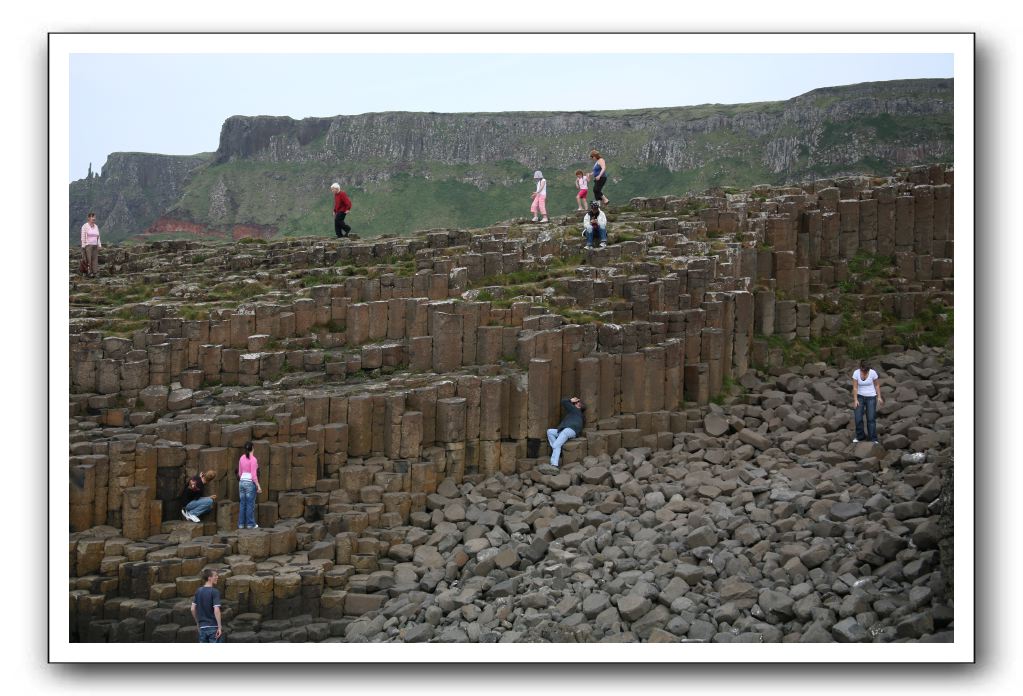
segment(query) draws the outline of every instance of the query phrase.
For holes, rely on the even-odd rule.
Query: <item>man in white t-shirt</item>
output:
[[[876,410],[878,405],[883,405],[883,400],[878,383],[879,378],[877,373],[871,369],[867,360],[861,360],[859,369],[852,373],[852,393],[856,434],[853,443],[866,440],[868,436],[873,443],[878,444],[876,428]],[[865,432],[863,421],[866,415],[867,425]]]

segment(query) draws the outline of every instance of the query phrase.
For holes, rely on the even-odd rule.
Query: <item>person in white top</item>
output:
[[[599,245],[602,249],[607,246],[606,242],[607,238],[607,219],[605,214],[600,209],[597,201],[591,202],[589,212],[584,216],[583,223],[583,235],[586,239],[586,249],[592,249],[595,241],[599,240]]]
[[[538,221],[537,213],[543,216],[541,222],[548,222],[548,220],[545,203],[547,195],[547,183],[539,169],[534,172],[534,178],[537,182],[536,186],[536,190],[532,195],[533,201],[531,207],[531,211],[533,214],[532,222]]]
[[[878,373],[869,367],[869,362],[865,359],[860,362],[860,368],[852,373],[852,392],[856,435],[853,442],[865,441],[868,435],[873,443],[878,444],[876,428],[876,410],[878,405],[883,405],[883,398],[880,392]],[[864,416],[866,416],[866,432],[864,428]]]

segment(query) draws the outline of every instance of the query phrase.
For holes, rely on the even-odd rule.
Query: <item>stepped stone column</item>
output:
[[[546,429],[554,426],[548,422],[551,409],[549,401],[549,385],[551,377],[551,360],[547,358],[534,358],[529,361],[528,374],[528,392],[527,437],[546,442]]]
[[[406,404],[406,397],[404,393],[388,394],[385,398],[384,433],[384,455],[389,458],[396,459],[400,457],[403,417]]]
[[[634,352],[621,355],[621,380],[620,384],[621,402],[621,413],[635,413],[643,410],[643,396],[645,384],[644,373],[646,362],[642,353]]]
[[[838,207],[841,195],[840,189],[836,187],[826,187],[817,192],[817,200],[818,206],[822,212],[826,213],[830,212],[833,213],[838,211]]]
[[[432,446],[436,440],[436,405],[438,397],[437,386],[414,388],[407,398],[406,409],[422,413],[422,447]]]
[[[833,260],[839,258],[840,242],[840,215],[836,212],[826,212],[822,214],[821,222],[822,226],[822,235],[821,256],[822,260]]]
[[[315,487],[315,482],[320,476],[320,469],[316,443],[308,440],[301,441],[292,443],[291,482],[293,488],[306,489]]]
[[[705,325],[704,309],[691,309],[685,311],[686,324],[685,335],[686,339],[685,343],[686,349],[686,363],[698,362],[701,351],[701,332]],[[695,296],[692,302],[696,302]]]
[[[795,283],[795,278],[796,258],[794,252],[775,252],[774,257],[774,264],[777,284],[776,285],[777,291],[789,296],[791,294]]]
[[[350,304],[347,311],[346,330],[346,345],[352,347],[359,346],[369,341],[370,337],[370,327],[371,321],[369,304],[364,303]]]
[[[860,245],[869,251],[876,251],[876,244],[878,233],[878,202],[875,198],[859,200],[859,239]],[[866,242],[872,242],[872,244],[866,244]]]
[[[766,282],[774,277],[774,267],[773,263],[774,253],[770,248],[760,248],[753,250],[756,255],[756,272],[755,277],[758,282]]]
[[[643,389],[642,410],[647,411],[657,411],[664,408],[664,386],[666,370],[665,365],[665,350],[663,346],[651,346],[642,349],[641,353],[644,359]]]
[[[820,210],[809,210],[803,212],[800,219],[801,225],[801,233],[806,235],[806,259],[798,265],[806,265],[814,268],[820,263],[822,252],[822,214]]]
[[[952,216],[952,187],[946,184],[942,184],[933,187],[934,202],[932,227],[933,253],[935,257],[944,256],[942,243],[952,238],[951,230]]]
[[[147,355],[150,367],[149,383],[152,385],[169,385],[170,381],[170,345],[167,343],[160,343],[147,346]],[[101,365],[97,364],[97,381],[102,375],[99,369]],[[97,392],[106,393],[102,391],[102,386],[98,381],[97,386]]]
[[[368,330],[370,341],[376,341],[385,338],[388,332],[388,319],[389,301],[378,300],[367,303],[367,307],[369,312],[369,323]]]
[[[477,329],[476,346],[476,356],[478,364],[483,365],[494,364],[501,360],[503,353],[503,327],[499,326],[479,326]]]
[[[392,298],[387,301],[387,323],[386,338],[393,340],[403,339],[406,334],[406,300],[402,298]]]
[[[914,204],[914,232],[913,249],[917,254],[928,255],[932,254],[933,244],[934,192],[931,185],[919,185],[913,187],[912,191]]]
[[[71,530],[75,532],[83,531],[93,525],[95,506],[96,476],[94,464],[81,464],[70,467],[77,475],[77,479],[81,481],[81,487],[73,484],[69,484],[70,522]],[[105,521],[105,509],[103,516]]]
[[[915,200],[913,196],[902,195],[896,198],[895,236],[895,248],[896,252],[913,250],[915,234]]]
[[[767,218],[767,226],[765,232],[765,241],[775,251],[795,251],[797,235],[796,227],[790,215],[773,215]]]
[[[463,324],[463,316],[456,314],[451,314],[439,311],[432,314],[433,360],[433,370],[442,373],[456,371],[462,364]]]
[[[854,257],[859,247],[859,220],[860,216],[859,205],[860,201],[855,199],[839,200],[840,231],[839,246],[839,257],[844,258]]]
[[[371,452],[377,453],[384,451],[384,445],[386,422],[386,402],[387,396],[383,394],[372,394],[371,434]]]
[[[462,318],[462,355],[461,359],[463,367],[477,364],[477,348],[476,341],[479,324],[479,305],[475,303],[467,303],[456,306],[458,313]]]
[[[789,300],[775,302],[775,324],[774,333],[782,336],[789,340],[794,339],[797,325],[796,302]]]
[[[418,411],[405,411],[401,417],[401,436],[399,454],[399,458],[415,460],[419,458],[421,452],[423,439],[423,414]]]
[[[550,374],[549,379],[546,383],[548,387],[548,412],[547,417],[548,421],[557,421],[560,417],[560,401],[563,397],[563,389],[562,378],[564,365],[563,356],[564,349],[563,344],[563,335],[561,330],[550,330],[542,332],[537,337],[541,339],[542,353],[539,357],[549,358],[550,362]]]
[[[249,336],[255,334],[255,315],[252,313],[236,313],[232,314],[229,320],[230,332],[230,347],[243,350],[247,349]]]
[[[457,395],[466,399],[466,411],[465,440],[480,440],[481,404],[481,379],[473,374],[457,377]]]
[[[149,505],[150,489],[145,486],[131,486],[123,490],[121,513],[122,527],[122,533],[127,539],[140,540],[150,536],[150,514]]]
[[[600,388],[598,406],[598,415],[599,419],[611,418],[621,410],[621,393],[618,387],[621,371],[620,356],[616,356],[606,353],[600,353],[595,356],[600,361]]]
[[[710,398],[708,367],[705,363],[686,364],[684,381],[685,387],[685,396],[686,400],[695,402],[699,405],[706,405]]]
[[[683,339],[670,339],[664,343],[665,355],[665,371],[663,389],[663,408],[669,410],[676,410],[683,399],[683,367],[685,352]]]
[[[524,375],[515,375],[508,378],[506,395],[507,399],[507,429],[504,436],[513,440],[520,441],[527,439],[528,425],[528,406],[529,402],[528,373]],[[502,463],[506,460],[503,452],[502,453]]]
[[[723,333],[722,329],[706,327],[702,330],[701,351],[701,362],[707,365],[708,390],[710,394],[717,394],[721,388],[723,376],[722,363],[724,359],[723,352]]]
[[[576,371],[578,386],[576,390],[579,397],[591,410],[587,415],[591,417],[598,412],[600,395],[600,362],[597,357],[592,357],[581,358],[576,361]]]
[[[894,253],[895,241],[896,211],[896,198],[897,192],[895,186],[884,186],[874,190],[874,195],[877,201],[877,245],[876,250],[879,255],[890,256]]]
[[[365,457],[370,453],[372,445],[372,416],[373,404],[371,395],[361,394],[349,398],[348,405],[349,447],[349,456],[356,457]]]
[[[773,335],[775,324],[775,309],[776,301],[774,292],[769,290],[757,290],[754,296],[755,300],[754,319],[754,329],[756,334],[767,336]]]
[[[417,336],[409,339],[410,345],[409,354],[409,367],[412,372],[429,372],[433,367],[433,338],[429,336]]]
[[[505,380],[498,377],[489,377],[481,380],[480,385],[478,427],[480,440],[489,441],[501,440],[502,422],[506,422],[506,413],[504,393]]]
[[[286,491],[291,488],[291,443],[275,443],[270,446],[269,470],[267,477],[267,487],[272,491],[277,492]]]

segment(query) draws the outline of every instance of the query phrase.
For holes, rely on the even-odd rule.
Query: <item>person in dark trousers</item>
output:
[[[606,196],[603,195],[603,188],[607,181],[607,170],[606,163],[600,152],[595,149],[591,151],[590,156],[593,161],[593,170],[592,175],[594,183],[594,190],[593,188],[594,199],[607,206],[609,202]]]
[[[213,569],[207,568],[202,571],[201,577],[204,583],[195,593],[191,606],[191,613],[198,628],[198,643],[223,643],[223,635],[220,592],[215,588],[220,575]]]
[[[878,439],[876,427],[876,411],[878,405],[883,405],[883,399],[881,395],[878,374],[870,366],[869,362],[865,359],[860,361],[860,367],[852,373],[852,405],[854,410],[855,432],[854,443],[870,439],[874,444],[878,444]],[[866,431],[864,427],[864,417],[866,417]]]
[[[335,234],[337,238],[347,237],[352,229],[345,221],[346,214],[349,212],[352,206],[351,201],[347,194],[341,188],[339,183],[332,183],[331,189],[334,195],[334,222]]]
[[[586,239],[586,248],[589,249],[593,248],[595,242],[599,241],[599,247],[603,248],[607,246],[607,219],[605,214],[600,209],[597,200],[590,203],[589,212],[584,216],[583,223],[583,235]]]
[[[548,439],[552,450],[550,460],[550,467],[558,470],[561,451],[564,444],[569,440],[580,435],[584,426],[584,414],[586,406],[577,396],[561,400],[564,415],[558,426],[547,430]]]

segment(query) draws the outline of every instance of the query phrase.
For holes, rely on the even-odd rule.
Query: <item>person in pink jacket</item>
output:
[[[94,212],[89,212],[87,216],[87,222],[81,227],[81,245],[87,265],[87,275],[94,278],[98,272],[98,250],[101,246],[100,233],[96,220],[96,216]]]
[[[250,528],[259,528],[255,521],[254,511],[256,494],[261,493],[261,487],[258,480],[258,460],[252,453],[254,444],[248,440],[244,446],[244,454],[240,457],[238,465],[239,487],[239,516],[238,529]]]

